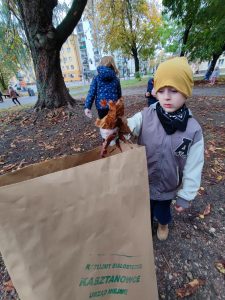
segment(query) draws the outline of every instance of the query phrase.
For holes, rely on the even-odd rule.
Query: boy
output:
[[[169,232],[168,225],[171,220],[171,213],[170,208],[172,200],[176,198],[176,204],[175,208],[177,212],[181,212],[188,208],[195,197],[200,186],[201,176],[204,160],[204,147],[202,130],[199,124],[193,117],[190,111],[185,105],[187,98],[191,96],[193,85],[193,73],[185,57],[180,58],[173,58],[160,64],[155,74],[154,81],[154,86],[158,100],[158,102],[143,110],[127,120],[130,129],[134,136],[138,136],[138,144],[145,146],[147,159],[151,202],[151,221],[155,217],[158,222],[157,236],[159,240],[166,240]]]
[[[176,197],[176,211],[181,212],[190,206],[191,202],[195,197],[200,186],[201,176],[204,160],[204,147],[202,131],[200,125],[192,116],[191,112],[185,105],[187,98],[191,96],[193,85],[193,73],[185,57],[180,58],[173,58],[160,64],[156,72],[154,79],[154,87],[159,102],[145,109],[128,120],[128,125],[135,136],[138,136],[138,144],[145,145],[147,158],[151,201],[151,218],[155,217],[158,221],[158,225],[157,236],[159,240],[166,240],[168,236],[168,225],[171,220],[171,215],[170,208],[172,200]]]

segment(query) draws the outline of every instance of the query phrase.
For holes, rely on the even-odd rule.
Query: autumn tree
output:
[[[139,72],[139,59],[141,55],[145,57],[153,53],[158,39],[159,34],[158,29],[161,23],[160,17],[154,2],[145,0],[107,0],[103,1],[99,0],[97,3],[97,10],[99,17],[99,23],[101,30],[99,33],[104,45],[104,49],[107,51],[121,50],[124,55],[131,57],[133,57],[135,64],[135,72]]]
[[[74,105],[74,99],[70,96],[63,79],[60,63],[60,50],[63,44],[72,32],[80,19],[87,2],[87,0],[73,0],[70,8],[67,14],[60,24],[55,28],[53,24],[53,11],[59,2],[56,0],[6,0],[9,4],[11,11],[18,10],[19,16],[24,28],[32,57],[36,76],[38,93],[38,100],[35,106],[37,110],[45,108],[56,108],[67,104]]]

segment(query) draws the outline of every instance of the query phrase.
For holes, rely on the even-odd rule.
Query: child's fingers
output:
[[[176,205],[175,206],[175,210],[178,212],[183,212],[185,209],[183,207]]]

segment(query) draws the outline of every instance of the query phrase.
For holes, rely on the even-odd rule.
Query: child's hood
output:
[[[103,66],[99,66],[97,69],[99,78],[104,81],[109,81],[113,80],[116,76],[116,75],[115,71],[110,68],[111,67]]]

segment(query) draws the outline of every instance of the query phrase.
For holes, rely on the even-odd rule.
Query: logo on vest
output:
[[[189,151],[192,141],[191,139],[183,138],[183,142],[179,145],[175,151],[175,154],[178,156],[182,156],[186,157]]]

